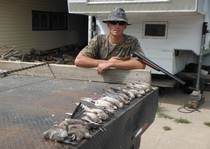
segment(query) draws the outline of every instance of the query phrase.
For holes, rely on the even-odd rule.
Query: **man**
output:
[[[75,60],[75,65],[79,67],[85,67],[89,68],[96,67],[96,69],[99,74],[111,68],[121,69],[125,70],[136,69],[143,69],[145,68],[145,64],[141,61],[136,58],[132,55],[135,51],[139,53],[143,54],[143,52],[138,41],[138,39],[132,36],[124,34],[124,31],[128,25],[131,25],[126,16],[125,11],[121,8],[116,8],[111,11],[111,12],[108,18],[108,19],[103,20],[102,22],[107,23],[107,26],[109,30],[109,34],[107,35],[99,35],[94,37],[85,48],[80,51]]]

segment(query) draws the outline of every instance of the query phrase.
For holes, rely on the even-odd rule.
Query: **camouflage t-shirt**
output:
[[[144,55],[137,38],[129,35],[125,35],[124,33],[124,40],[121,44],[115,45],[110,44],[109,41],[109,36],[107,35],[98,35],[91,39],[89,43],[86,47],[81,50],[81,53],[92,58],[99,59],[107,60],[113,57],[125,58],[129,56],[133,57],[133,53],[136,52],[137,52]]]

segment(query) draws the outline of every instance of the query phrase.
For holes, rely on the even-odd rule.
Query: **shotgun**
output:
[[[161,71],[162,72],[171,78],[175,80],[180,83],[180,84],[184,86],[186,83],[187,82],[185,82],[179,78],[173,75],[166,70],[161,67],[147,58],[143,55],[136,52],[134,52],[134,56],[138,57],[138,59],[142,60],[145,64],[154,69],[158,71]]]

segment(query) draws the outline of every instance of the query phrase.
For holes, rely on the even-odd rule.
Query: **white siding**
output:
[[[67,0],[36,0],[32,1],[28,0],[0,0],[0,47],[5,46],[15,46],[17,50],[27,52],[33,48],[37,49],[42,50],[59,47],[65,45],[73,43],[77,43],[79,39],[77,32],[73,30],[43,31],[32,31],[32,10],[44,11],[61,12],[68,12],[67,4]]]

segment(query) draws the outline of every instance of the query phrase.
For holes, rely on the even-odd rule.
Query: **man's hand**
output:
[[[107,62],[105,63],[101,63],[97,66],[96,71],[97,69],[98,74],[100,74],[109,69],[110,69],[110,68],[112,64],[111,62]]]
[[[130,60],[131,57],[121,58],[117,57],[114,57],[110,58],[107,62],[101,63],[98,65],[96,69],[99,74],[100,74],[109,69],[113,66],[113,64],[118,62]]]

